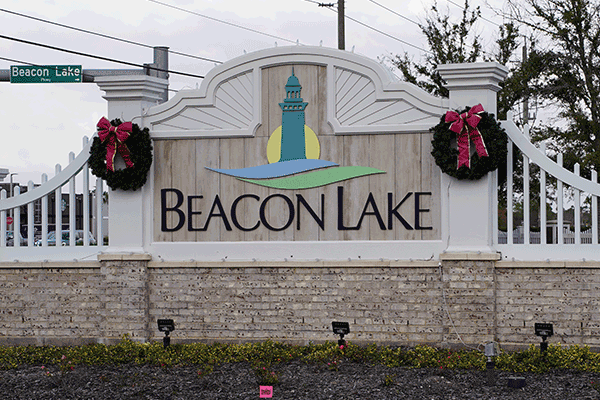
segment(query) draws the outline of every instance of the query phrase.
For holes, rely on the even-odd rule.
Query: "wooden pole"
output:
[[[338,0],[338,49],[345,50],[345,24],[344,26],[345,21],[344,0]]]

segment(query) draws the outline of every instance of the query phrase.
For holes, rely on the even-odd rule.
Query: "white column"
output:
[[[107,93],[103,96],[108,102],[108,113],[107,118],[111,120],[117,118],[123,121],[131,121],[142,127],[141,117],[146,110],[162,101],[162,95],[168,87],[168,80],[144,75],[127,75],[123,76],[110,76],[96,77],[95,81],[101,89]],[[143,198],[147,191],[148,184],[142,188],[135,191],[109,190],[109,246],[106,252],[119,253],[139,253],[144,252],[144,239],[143,214],[151,210],[144,210]]]
[[[442,193],[448,193],[443,199],[448,228],[447,247],[446,252],[480,252],[484,253],[495,252],[492,243],[492,229],[494,225],[492,218],[495,214],[493,210],[497,203],[496,199],[497,181],[496,173],[490,173],[477,181],[465,180],[458,180],[442,173]],[[497,111],[496,95],[500,88],[499,84],[508,74],[507,68],[495,62],[489,63],[478,63],[438,65],[438,70],[450,92],[449,97],[450,109],[455,110],[461,110],[481,103],[485,111],[496,115]]]

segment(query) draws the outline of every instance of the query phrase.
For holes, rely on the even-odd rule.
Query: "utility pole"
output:
[[[528,103],[529,97],[526,92],[523,101],[523,113],[522,117],[523,121],[523,125],[528,124],[529,116],[529,110]],[[527,47],[526,38],[524,38],[524,44],[522,52],[522,62],[524,65],[527,61]]]
[[[344,0],[338,0],[338,50],[345,50],[345,24],[344,26],[345,21]]]

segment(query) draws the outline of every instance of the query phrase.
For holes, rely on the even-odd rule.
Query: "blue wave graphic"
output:
[[[385,173],[386,172],[375,168],[358,166],[348,166],[346,167],[339,167],[320,170],[309,172],[305,174],[291,176],[272,179],[255,180],[249,179],[240,179],[246,182],[277,189],[294,190],[309,189],[343,181],[368,175]]]
[[[263,179],[283,177],[322,168],[334,166],[338,166],[338,164],[330,161],[315,159],[299,159],[274,163],[239,169],[216,169],[205,167],[209,170],[223,174],[239,178],[252,179]]]

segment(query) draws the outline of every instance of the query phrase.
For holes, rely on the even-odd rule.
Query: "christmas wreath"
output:
[[[89,165],[93,174],[106,181],[110,189],[136,190],[145,184],[148,172],[152,163],[152,146],[148,128],[140,129],[138,125],[130,122],[121,123],[118,118],[110,122],[104,117],[98,123],[98,136],[94,138],[90,151]],[[126,168],[118,170],[114,168],[114,158],[118,152],[126,163]]]
[[[479,179],[491,171],[495,171],[507,155],[507,134],[493,115],[484,111],[481,105],[473,106],[459,112],[450,111],[441,117],[440,123],[429,130],[433,133],[431,154],[443,172],[455,178],[475,180]],[[476,152],[470,156],[470,146],[471,140],[475,145]]]

